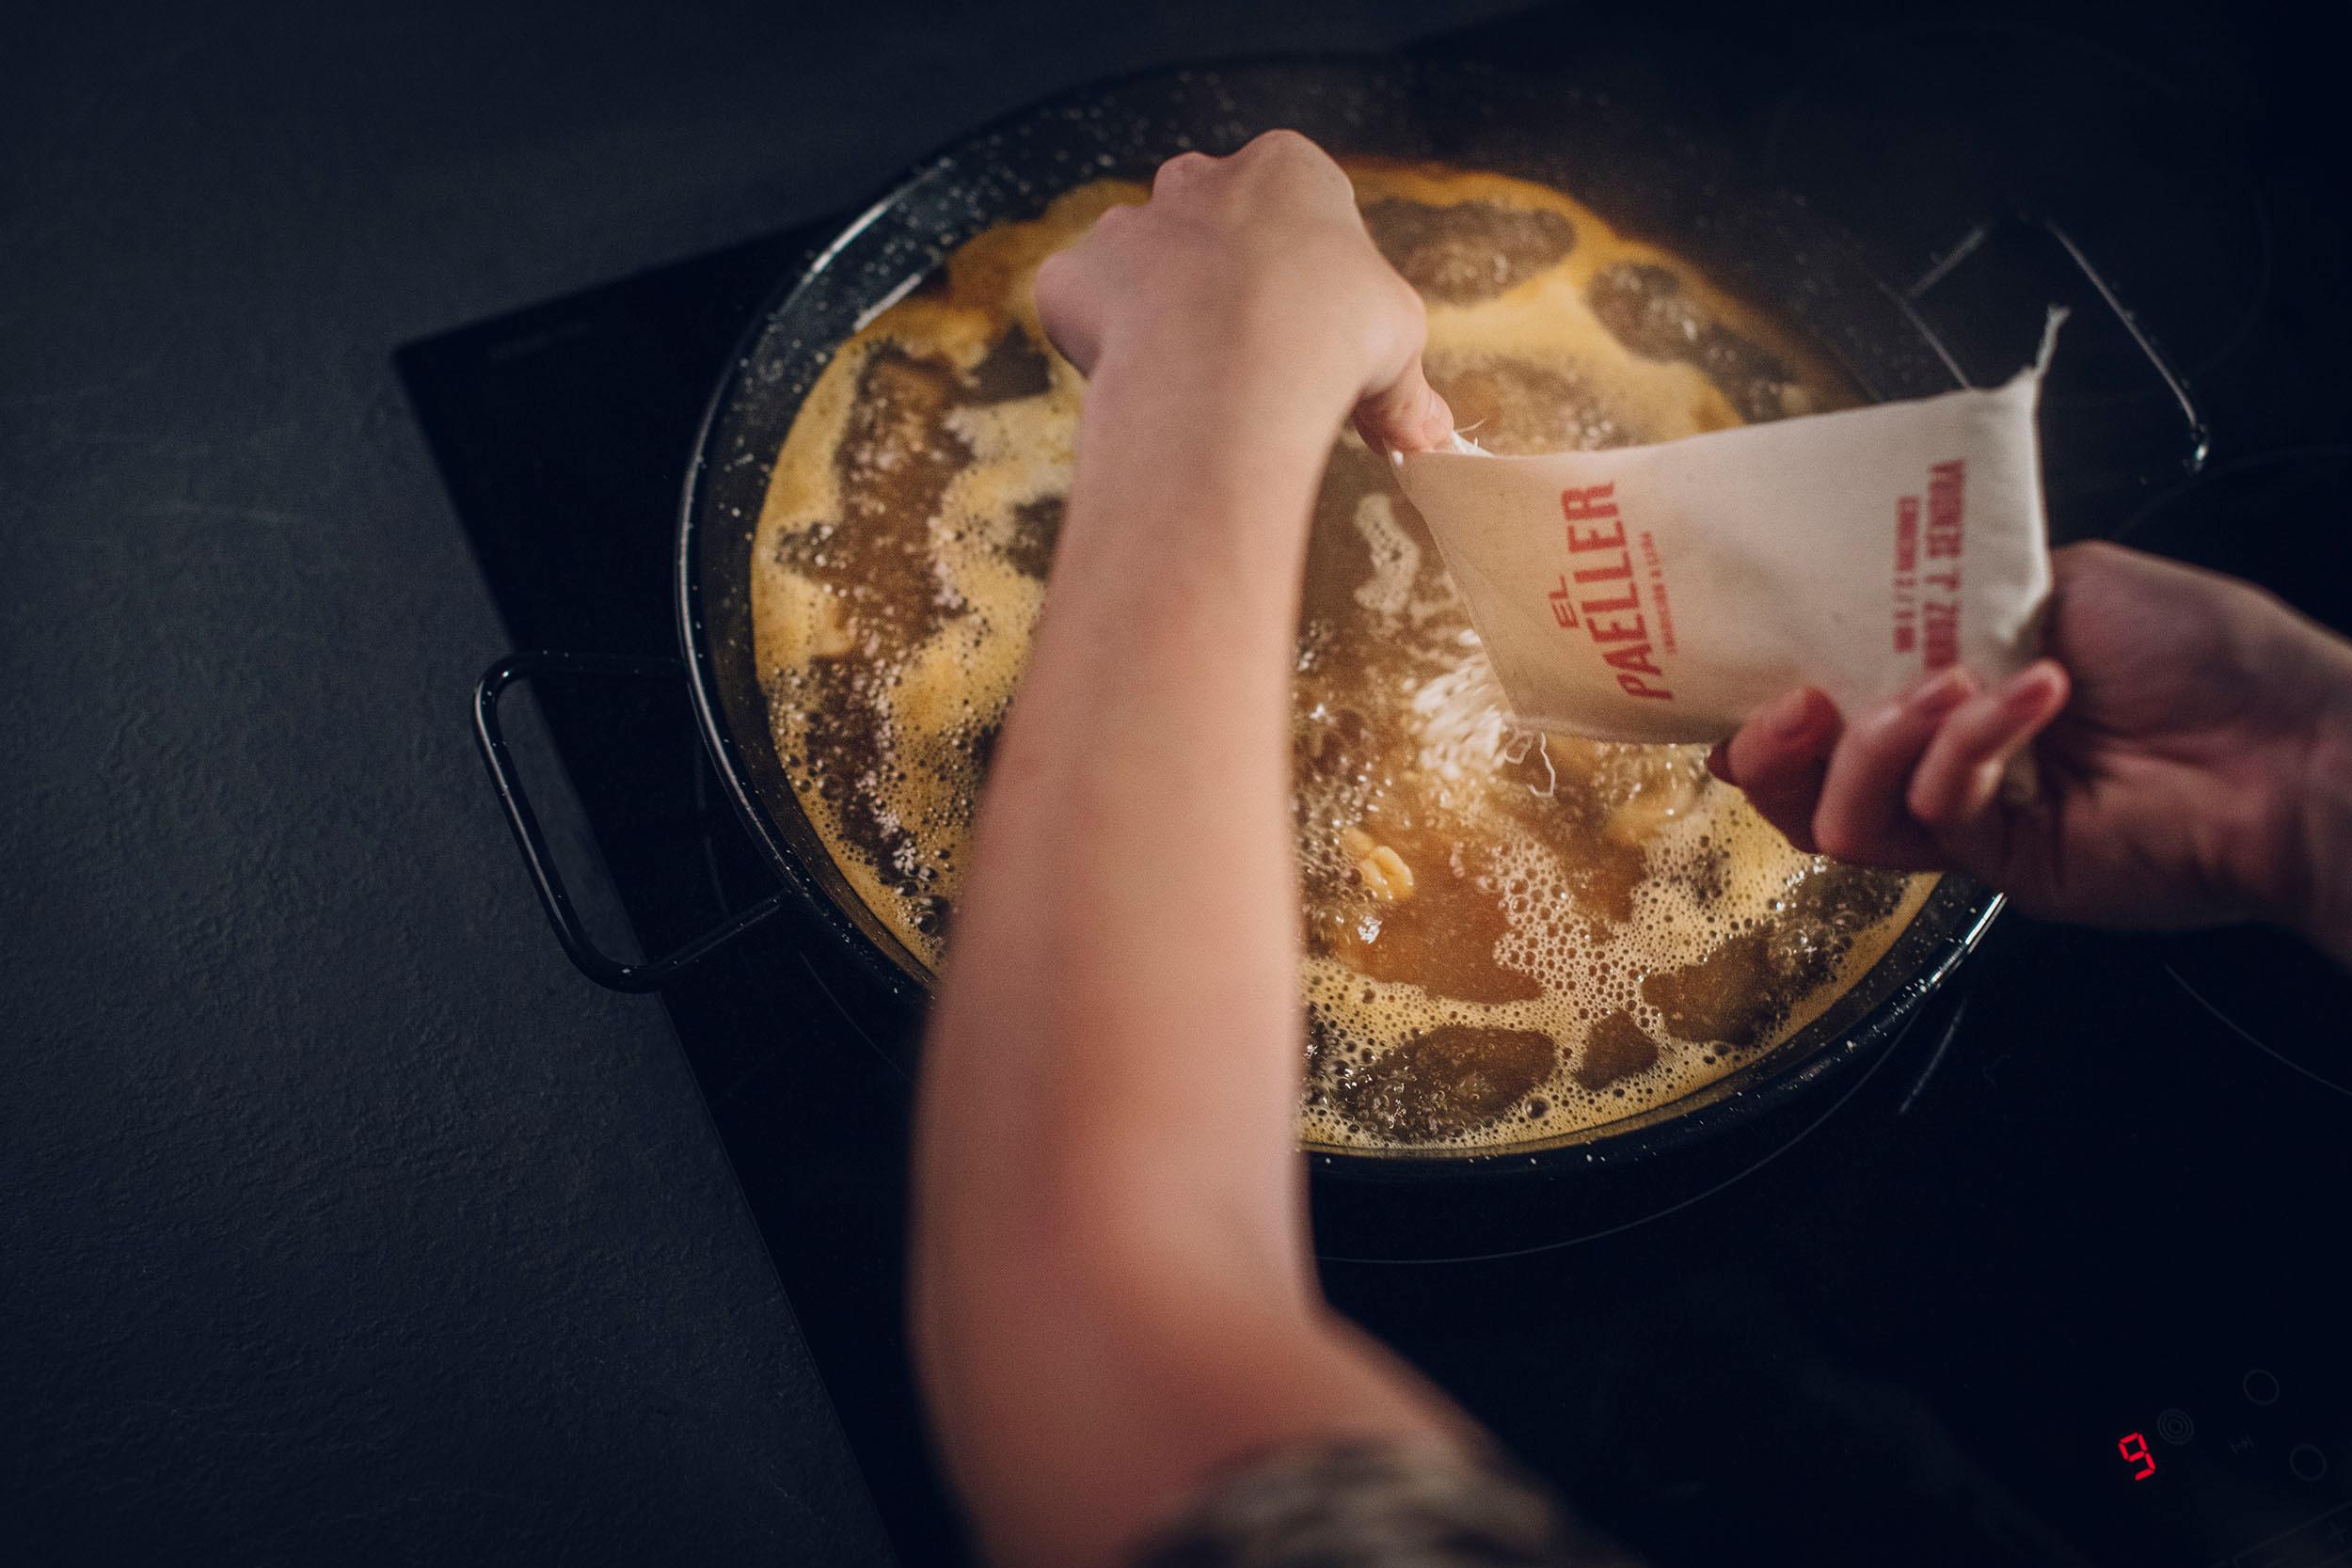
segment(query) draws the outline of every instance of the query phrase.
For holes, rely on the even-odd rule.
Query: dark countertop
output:
[[[432,0],[365,15],[304,6],[51,8],[10,20],[0,54],[0,1484],[14,1538],[70,1560],[877,1560],[880,1540],[691,1079],[653,1002],[599,992],[564,963],[536,909],[472,752],[465,707],[472,678],[505,643],[390,367],[400,342],[847,206],[957,131],[1073,82],[1156,63],[1256,48],[1377,46],[1508,6],[1367,0],[1306,7],[1030,5],[1017,28],[950,5],[488,8]]]
[[[475,758],[466,708],[475,676],[508,645],[391,364],[399,344],[858,205],[919,155],[999,113],[1090,77],[1248,50],[1377,47],[1518,8],[1515,0],[957,7],[943,4],[493,7],[433,0],[366,13],[269,0],[232,7],[47,7],[0,26],[0,1506],[20,1555],[51,1561],[884,1560],[880,1532],[718,1138],[658,1003],[597,990],[560,956]],[[2289,8],[2160,2],[2122,23],[2188,82],[2234,157],[2282,169],[2276,239],[2316,275],[2344,249],[2333,60]],[[2213,376],[2236,451],[2341,440],[2342,398],[2233,380],[2280,361],[2265,353]],[[2304,285],[2262,318],[2333,389],[2341,293]],[[1788,25],[1790,9],[1689,0],[1687,8],[1562,8],[1675,30],[1692,9],[1731,14],[1749,39]],[[2088,0],[1971,0],[2047,25],[2111,36]],[[1894,14],[1865,0],[1822,0],[1853,25]]]

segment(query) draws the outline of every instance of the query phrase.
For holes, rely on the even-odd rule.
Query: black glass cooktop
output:
[[[2343,1203],[2352,1176],[2352,982],[2283,939],[2262,931],[2125,938],[2010,918],[1862,1079],[1662,1176],[1569,1178],[1516,1197],[1509,1225],[1464,1214],[1460,1247],[1387,1238],[1360,1195],[1325,1218],[1333,1299],[1434,1374],[1586,1511],[1664,1562],[2098,1563],[2296,1568],[2352,1559],[2352,1362]],[[2091,315],[2048,399],[2053,505],[2062,533],[2103,533],[2254,576],[2337,626],[2352,626],[2352,572],[2343,542],[2352,404],[2326,367],[2352,364],[2352,319],[2331,292],[2344,219],[2317,209],[2321,162],[2270,159],[2251,175],[2195,121],[2233,103],[2108,48],[1994,28],[1915,29],[1798,41],[1750,93],[1710,90],[1706,113],[1855,232],[1864,254],[1982,373],[2005,371],[2017,299],[2071,297]],[[823,221],[409,346],[400,367],[516,645],[662,657],[676,647],[670,595],[675,499],[702,405],[739,328],[837,226]],[[933,1564],[962,1556],[921,1442],[898,1324],[910,1025],[841,954],[787,912],[678,976],[662,997],[900,1558]],[[541,732],[516,740],[589,915],[615,947],[667,950],[772,886],[704,765],[681,683],[540,682]],[[1970,83],[1977,120],[1948,112],[1950,84]],[[1540,37],[1480,40],[1540,60]],[[1398,1254],[1493,1253],[1475,1261],[1395,1261]],[[2060,135],[2068,159],[2011,156]]]

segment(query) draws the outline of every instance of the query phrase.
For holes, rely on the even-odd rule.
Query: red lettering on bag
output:
[[[1573,629],[1580,624],[1573,604],[1566,576],[1563,573],[1558,578],[1559,586],[1547,595],[1556,625],[1566,629]]]
[[[1959,663],[1960,611],[1957,603],[1931,602],[1923,606],[1924,667],[1931,673]]]
[[[1628,584],[1622,596],[1580,598],[1569,608],[1569,578],[1563,574],[1557,588],[1547,594],[1556,624],[1565,628],[1579,625],[1577,611],[1595,644],[1624,643],[1629,645],[1602,651],[1603,660],[1614,669],[1620,689],[1638,698],[1672,701],[1672,690],[1641,678],[1664,674],[1651,657],[1648,625],[1641,610],[1641,595],[1624,524],[1613,502],[1613,483],[1565,490],[1560,494],[1566,546],[1571,554],[1613,550],[1615,560],[1573,570],[1574,582],[1582,586],[1621,582]],[[1655,546],[1645,535],[1645,547],[1654,558]],[[1652,577],[1660,575],[1653,558]]]
[[[1565,518],[1571,523],[1600,518],[1615,517],[1618,512],[1610,498],[1613,497],[1613,483],[1582,488],[1571,488],[1562,491],[1562,503]]]
[[[1573,553],[1622,547],[1625,541],[1624,529],[1613,502],[1605,499],[1613,495],[1613,483],[1579,489],[1565,489],[1561,494],[1567,548]],[[1604,520],[1612,521],[1610,528],[1590,527],[1580,532],[1577,523],[1597,523]]]
[[[1902,496],[1898,500],[1895,538],[1895,571],[1893,580],[1893,646],[1896,653],[1908,655],[1916,645],[1916,570],[1918,562],[1921,504],[1918,496]]]
[[[1633,646],[1612,650],[1603,654],[1604,661],[1622,672],[1634,671],[1652,675],[1662,675],[1662,671],[1649,658],[1650,643],[1644,641]]]
[[[1929,559],[1957,560],[1963,552],[1964,462],[1950,459],[1931,466],[1928,506],[1929,519],[1925,542]]]

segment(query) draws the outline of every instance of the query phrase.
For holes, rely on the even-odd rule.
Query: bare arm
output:
[[[929,1039],[918,1135],[913,1308],[920,1370],[945,1454],[991,1550],[1021,1564],[1104,1564],[1223,1461],[1301,1437],[1456,1433],[1468,1425],[1447,1402],[1325,1308],[1311,1274],[1295,1121],[1302,1068],[1298,920],[1288,781],[1288,690],[1305,531],[1329,442],[1352,408],[1389,443],[1424,445],[1451,423],[1420,375],[1420,304],[1371,249],[1340,171],[1297,137],[1269,137],[1229,160],[1182,159],[1164,171],[1149,208],[1120,210],[1039,278],[1040,308],[1056,340],[1089,375],[1078,468],[1031,664],[998,746]]]

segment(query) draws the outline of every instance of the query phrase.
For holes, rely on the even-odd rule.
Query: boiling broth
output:
[[[1860,870],[1798,852],[1703,768],[1703,749],[1604,745],[1515,726],[1430,537],[1385,467],[1350,432],[1335,444],[1311,534],[1292,692],[1296,839],[1305,915],[1309,1069],[1301,1134],[1311,1143],[1354,1148],[1493,1147],[1571,1134],[1685,1096],[1788,1037],[1860,977],[1917,910],[1933,879]],[[1043,341],[1029,294],[1036,265],[1142,186],[1105,181],[1067,193],[1037,219],[984,231],[843,345],[810,392],[777,460],[755,541],[753,625],[775,743],[802,806],[855,892],[925,964],[938,963],[977,791],[1028,648],[1071,478],[1082,381]],[[1500,453],[1627,445],[1850,404],[1852,394],[1820,356],[1663,250],[1622,236],[1562,192],[1489,173],[1366,162],[1348,165],[1371,233],[1429,305],[1428,372],[1464,428]]]

